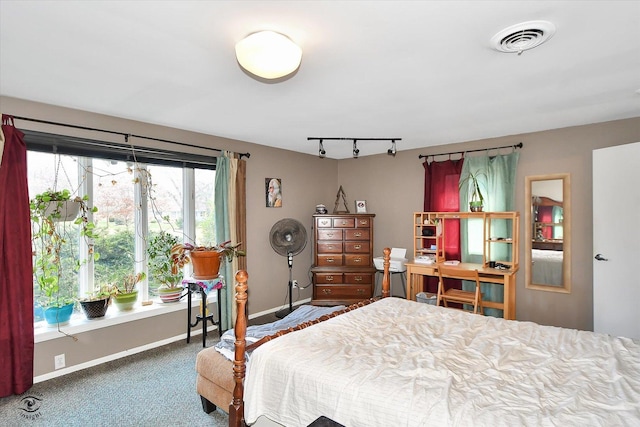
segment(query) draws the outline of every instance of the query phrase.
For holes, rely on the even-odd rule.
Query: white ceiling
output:
[[[410,149],[640,116],[640,1],[102,1],[0,1],[0,95],[4,95],[252,142],[317,155],[318,143],[306,141],[310,137],[402,138],[397,150]],[[253,79],[241,70],[235,59],[234,44],[248,34],[263,29],[269,29],[286,34],[303,48],[302,66],[290,80],[268,84]],[[550,20],[558,29],[548,42],[521,55],[500,53],[490,48],[490,37],[508,26],[531,20]],[[324,142],[328,158],[351,157],[351,142]],[[360,142],[360,156],[386,152],[389,143]]]

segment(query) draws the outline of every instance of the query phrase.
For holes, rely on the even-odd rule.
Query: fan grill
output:
[[[275,223],[270,232],[270,243],[275,252],[282,256],[295,255],[299,254],[306,247],[307,235],[306,230],[302,223],[292,218],[285,218]]]

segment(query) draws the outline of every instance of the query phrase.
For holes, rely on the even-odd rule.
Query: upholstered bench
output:
[[[233,391],[235,384],[233,377],[233,364],[216,350],[213,346],[200,351],[197,355],[196,362],[196,370],[197,374],[196,383],[196,391],[200,395],[203,409],[206,413],[210,413],[218,407],[227,413],[229,406],[232,401]]]

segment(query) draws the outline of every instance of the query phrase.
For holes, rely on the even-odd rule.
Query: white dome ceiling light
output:
[[[298,69],[300,65],[302,56],[302,52],[301,48],[285,35],[271,31],[261,31],[251,34],[236,44],[235,49],[238,62],[244,69],[252,74],[265,79],[276,79],[284,77],[292,73]]]
[[[529,21],[511,26],[499,32],[491,38],[491,44],[493,48],[501,52],[522,54],[526,50],[532,49],[540,45],[550,39],[554,34],[556,29],[555,25],[547,21]]]

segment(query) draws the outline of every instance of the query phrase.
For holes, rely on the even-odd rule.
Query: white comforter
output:
[[[250,425],[261,415],[286,426],[306,426],[318,417],[324,415],[348,427],[469,425],[494,426],[539,425],[576,426],[640,426],[640,342],[589,332],[542,326],[528,322],[507,321],[395,298],[387,298],[375,303],[269,342],[254,351],[245,380],[245,418]]]

